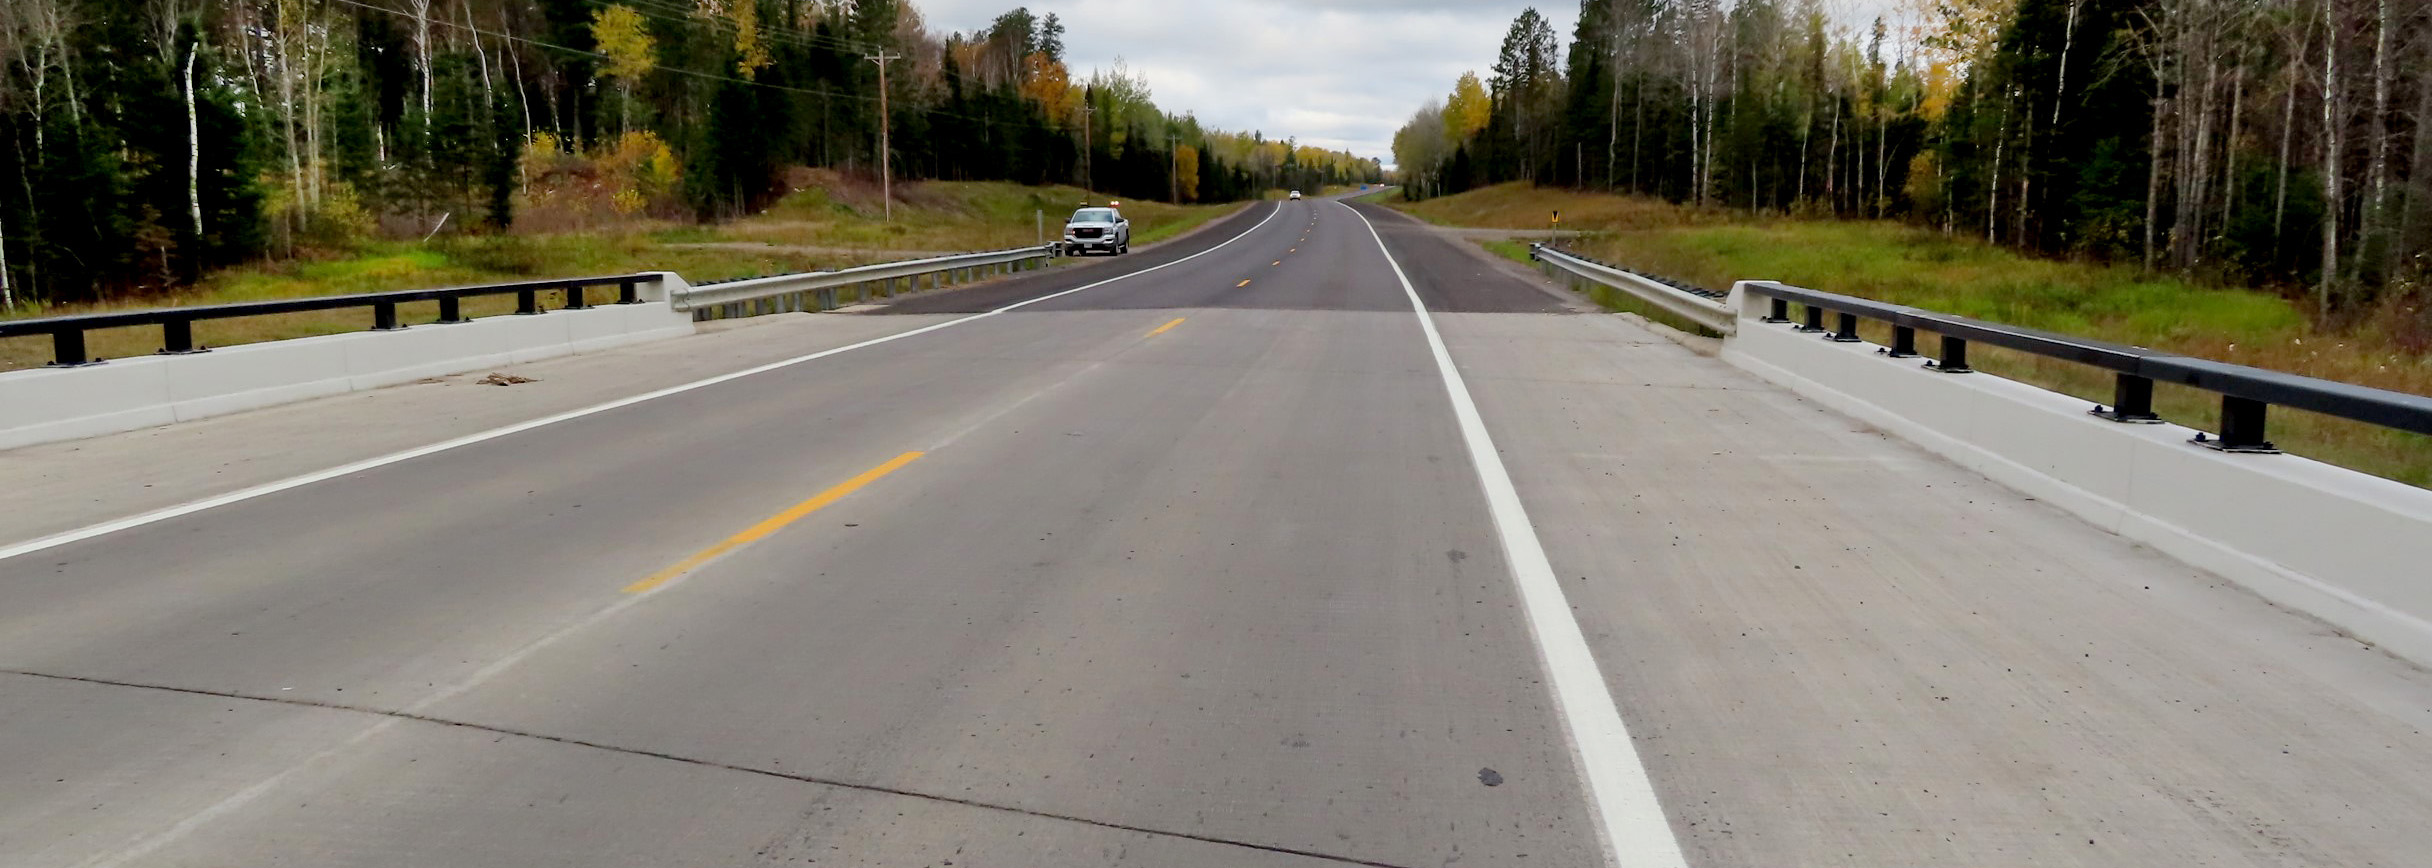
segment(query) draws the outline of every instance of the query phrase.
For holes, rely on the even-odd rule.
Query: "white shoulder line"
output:
[[[961,325],[1177,265],[1220,250],[1263,227],[1282,210],[1280,202],[1266,218],[1241,233],[1210,248],[1176,260],[965,317],[666,388],[285,479],[121,519],[117,519],[24,542],[0,546],[0,561],[187,515],[511,435],[840,354]]]
[[[1548,676],[1548,682],[1570,736],[1612,863],[1620,868],[1686,868],[1686,859],[1659,803],[1652,784],[1522,502],[1471,395],[1423,301],[1368,219],[1352,209],[1371,233],[1405,291],[1428,342],[1487,501]]]

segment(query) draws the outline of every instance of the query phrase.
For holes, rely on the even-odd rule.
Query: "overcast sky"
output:
[[[1390,161],[1392,132],[1428,97],[1443,94],[1462,71],[1489,67],[1511,20],[1531,3],[1502,0],[969,0],[914,0],[934,32],[975,31],[1014,6],[1025,5],[1037,14],[1057,13],[1066,26],[1067,60],[1077,79],[1122,60],[1132,72],[1145,76],[1161,109],[1190,113],[1212,127],[1265,134]],[[1577,2],[1556,1],[1539,5],[1566,39],[1571,29]]]
[[[1161,110],[1194,113],[1204,124],[1235,131],[1261,130],[1268,135],[1391,161],[1391,135],[1425,100],[1447,93],[1460,72],[1476,70],[1485,78],[1511,21],[1531,4],[1548,17],[1567,48],[1578,6],[1576,0],[1281,0],[914,0],[933,32],[974,32],[1014,6],[1027,6],[1037,14],[1056,13],[1066,25],[1067,61],[1078,79],[1121,58],[1132,72],[1144,75]]]

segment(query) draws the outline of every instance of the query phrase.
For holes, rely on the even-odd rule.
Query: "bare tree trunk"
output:
[[[2377,6],[2376,41],[2373,71],[2374,99],[2368,130],[2370,154],[2366,183],[2367,223],[2368,232],[2380,222],[2374,216],[2384,198],[2388,179],[2389,107],[2392,75],[2390,62],[2391,0],[2379,0]]]
[[[2317,300],[2322,310],[2328,311],[2341,279],[2339,234],[2343,205],[2341,166],[2344,144],[2342,129],[2346,120],[2341,99],[2339,77],[2339,25],[2333,0],[2323,0],[2322,8],[2326,29],[2323,74],[2324,87],[2323,110],[2325,145],[2323,151],[2325,202],[2323,226],[2323,254]]]
[[[485,106],[495,106],[496,93],[486,50],[482,41],[482,34],[475,28],[471,6],[468,2],[462,9],[464,16],[466,33],[475,48],[484,86]]]
[[[1692,195],[1687,197],[1693,204],[1702,206],[1704,202],[1704,187],[1699,181],[1701,175],[1701,155],[1703,151],[1700,144],[1702,129],[1700,97],[1702,92],[1697,80],[1697,73],[1693,70],[1690,85],[1690,118],[1689,131],[1691,135],[1689,177]]]
[[[2058,59],[2058,77],[2050,126],[2057,128],[2060,122],[2062,107],[2065,101],[2069,55],[2073,46],[2076,21],[2085,0],[2070,0],[2064,32],[2064,44]]]
[[[263,77],[250,36],[238,43],[240,55],[245,59],[247,71],[247,84],[257,103],[267,103],[262,83]],[[239,2],[235,5],[238,12],[237,26],[241,33],[250,34],[255,28],[254,16],[255,10],[251,2]]]
[[[303,216],[306,212],[306,196],[297,123],[297,105],[296,90],[298,76],[294,41],[303,29],[292,20],[301,4],[289,0],[280,4],[276,23],[272,29],[277,57],[280,110],[287,160],[290,164],[292,206],[289,213],[291,232],[301,229]]]
[[[1795,186],[1793,204],[1795,208],[1805,201],[1805,183],[1809,163],[1811,159],[1810,150],[1813,122],[1813,95],[1809,94],[1807,109],[1803,114],[1799,169]]]
[[[1869,175],[1866,168],[1867,151],[1865,145],[1866,132],[1864,126],[1866,114],[1853,112],[1851,120],[1853,157],[1851,185],[1853,195],[1852,214],[1861,217],[1867,216],[1868,207],[1867,182]]]
[[[1986,214],[1986,240],[1990,243],[1998,243],[1998,219],[2001,208],[2000,190],[2001,186],[2001,174],[2008,135],[2009,123],[2012,107],[2009,93],[2004,91],[2003,117],[1997,129],[1995,153],[1990,164],[1991,170],[1988,186],[1989,205]]]
[[[2242,119],[2244,68],[2240,66],[2232,69],[2232,99],[2228,122],[2229,127],[2224,142],[2224,163],[2222,204],[2215,225],[2225,232],[2234,213],[2239,189],[2237,164],[2240,147],[2239,133]]]
[[[202,208],[199,196],[199,156],[201,151],[199,136],[199,119],[194,80],[194,68],[199,49],[198,43],[188,54],[184,66],[184,91],[188,120],[189,148],[188,175],[188,186],[190,214],[193,230],[198,241],[205,235],[205,228]]]
[[[1884,216],[1884,211],[1888,198],[1888,132],[1891,124],[1888,114],[1878,123],[1878,148],[1876,164],[1874,215],[1878,219]],[[1888,113],[1888,105],[1877,109]]]
[[[7,240],[4,214],[0,214],[0,309],[13,314],[16,308],[14,293],[10,280],[6,247]]]
[[[2022,125],[2017,214],[2012,229],[2014,246],[2025,248],[2028,244],[2028,226],[2032,180],[2034,133],[2033,127],[2034,109],[2031,95],[2028,99],[2027,109],[2022,115]]]
[[[507,39],[502,50],[510,64],[510,73],[514,81],[523,123],[523,141],[527,143],[533,141],[534,133],[530,96],[526,79],[520,66],[520,56],[513,43],[510,24],[502,7],[500,13],[500,34]],[[522,171],[522,162],[518,161],[519,171]]]
[[[2192,139],[2181,178],[2181,205],[2174,217],[2173,232],[2174,248],[2179,268],[2190,268],[2200,261],[2202,241],[2206,231],[2205,218],[2209,199],[2211,141],[2218,77],[2217,53],[2210,51],[2210,40],[2204,40],[2195,47],[2208,58],[2193,117],[2182,116],[2182,129],[2192,129]]]
[[[2294,56],[2302,52],[2292,52],[2292,58],[2284,67],[2288,71],[2284,107],[2284,119],[2279,154],[2277,188],[2274,208],[2272,262],[2280,262],[2280,246],[2283,241],[2289,177],[2293,168],[2291,153],[2295,129],[2294,123],[2298,78]]]
[[[325,184],[325,160],[323,155],[322,114],[322,84],[330,54],[328,40],[333,27],[322,26],[308,30],[313,36],[306,41],[309,56],[303,81],[305,116],[304,134],[308,168],[309,200],[316,209],[322,203]]]
[[[2164,121],[2171,102],[2161,94],[2162,80],[2158,74],[2155,79],[2156,92],[2149,143],[2149,173],[2144,231],[2143,256],[2144,265],[2149,271],[2155,267],[2157,254],[2156,243],[2163,172]]]
[[[1641,183],[1641,157],[1643,149],[1644,89],[1644,76],[1643,71],[1634,84],[1632,172],[1632,192],[1644,192]]]
[[[430,42],[430,23],[431,0],[407,0],[414,19],[414,42],[418,69],[421,79],[420,105],[423,117],[422,123],[427,131],[432,107],[433,89],[432,52]]]
[[[1842,99],[1836,93],[1833,97],[1834,105],[1834,112],[1830,127],[1826,171],[1824,177],[1826,198],[1831,202],[1835,214],[1840,213],[1840,205],[1838,197],[1838,167],[1837,156],[1841,122]]]

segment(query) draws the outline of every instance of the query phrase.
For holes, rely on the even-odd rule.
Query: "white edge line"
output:
[[[1480,482],[1548,676],[1548,683],[1572,741],[1612,864],[1622,868],[1685,868],[1686,860],[1616,704],[1477,407],[1422,299],[1367,218],[1352,208],[1374,238],[1409,299],[1428,342]]]
[[[1267,217],[1237,235],[1203,251],[1168,262],[1077,287],[1010,304],[989,311],[611,401],[280,480],[124,518],[112,520],[0,548],[2,561],[121,531],[152,524],[442,452],[840,354],[961,325],[1177,265],[1220,250],[1263,227],[1283,210],[1280,202]]]

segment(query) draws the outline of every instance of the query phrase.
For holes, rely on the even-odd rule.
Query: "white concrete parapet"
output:
[[[1768,301],[1741,284],[1731,294],[1742,321],[1721,352],[1725,361],[1817,402],[1906,439],[2006,485],[2059,506],[2093,523],[2229,579],[2275,602],[2311,614],[2361,639],[2423,665],[2432,665],[2432,492],[2293,455],[2229,454],[2192,444],[2196,430],[2172,424],[2119,424],[2089,414],[2093,402],[1982,373],[1944,375],[1909,359],[1889,359],[1872,343],[1837,343],[1783,324],[1761,323]]]
[[[692,316],[670,308],[669,293],[687,287],[680,275],[659,273],[657,282],[640,284],[642,304],[606,304],[580,310],[557,310],[534,316],[500,315],[457,324],[425,325],[389,332],[369,331],[223,347],[199,354],[129,357],[85,367],[34,369],[0,373],[0,449],[145,428],[311,398],[402,383],[425,378],[693,334]]]

